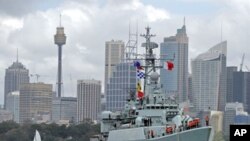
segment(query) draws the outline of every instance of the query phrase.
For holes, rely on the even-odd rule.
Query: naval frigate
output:
[[[167,96],[162,91],[160,84],[158,84],[159,75],[157,71],[158,68],[162,68],[162,66],[156,64],[156,57],[152,50],[158,47],[157,43],[151,42],[151,37],[155,36],[150,33],[150,28],[146,26],[146,34],[141,35],[146,39],[146,42],[142,44],[146,51],[145,58],[143,58],[144,64],[143,68],[145,69],[144,82],[144,93],[136,96],[136,93],[130,93],[130,97],[125,105],[124,110],[119,112],[103,111],[101,115],[101,135],[97,136],[96,140],[103,141],[212,141],[213,135],[213,130],[211,126],[207,125],[202,127],[201,122],[199,118],[192,117],[183,114],[183,110],[179,108],[179,104],[177,102],[175,98]]]

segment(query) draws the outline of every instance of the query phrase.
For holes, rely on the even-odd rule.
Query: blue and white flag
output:
[[[138,61],[134,61],[134,65],[138,70],[142,70],[144,68],[140,65],[142,64]]]
[[[139,70],[137,70],[137,77],[140,79],[145,78],[145,76],[144,72],[143,72]]]

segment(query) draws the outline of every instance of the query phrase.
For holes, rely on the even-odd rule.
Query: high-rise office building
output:
[[[120,111],[123,109],[126,102],[129,97],[129,93],[135,93],[136,91],[136,81],[137,83],[136,76],[136,67],[134,67],[133,63],[125,62],[123,63],[121,63],[117,64],[107,85],[106,92],[106,110],[111,111]]]
[[[51,117],[52,105],[52,84],[36,83],[28,83],[26,84],[22,84],[20,88],[20,123],[31,122],[35,122],[39,120],[44,120],[42,119],[51,120],[46,118],[48,117]]]
[[[177,29],[177,33],[175,36],[171,36],[166,38],[164,38],[164,42],[160,44],[160,54],[162,59],[164,59],[165,60],[161,60],[161,64],[167,63],[165,62],[172,59],[174,64],[174,69],[170,71],[163,69],[160,70],[161,77],[160,78],[160,82],[163,86],[163,88],[164,92],[168,95],[175,95],[177,98],[178,102],[183,102],[187,100],[188,98],[188,46],[188,38],[186,33],[186,29],[185,22],[181,29]]]
[[[193,99],[192,88],[192,76],[193,75],[189,74],[188,79],[188,99],[189,99],[191,103],[193,103]]]
[[[231,66],[226,68],[227,70],[227,90],[226,101],[227,103],[232,102],[233,102],[233,72],[237,72],[237,67],[235,66]]]
[[[125,47],[124,42],[119,40],[118,41],[110,40],[112,41],[107,41],[105,44],[105,78],[104,87],[105,97],[106,95],[106,89],[108,81],[112,74],[113,70],[114,70],[116,65],[121,62],[124,57],[124,53]]]
[[[6,98],[7,94],[13,91],[19,91],[20,88],[20,84],[25,83],[29,83],[29,70],[25,68],[25,67],[22,63],[18,61],[18,58],[17,61],[12,63],[14,64],[7,68],[5,72],[4,91],[4,106],[6,109]]]
[[[93,80],[78,80],[77,83],[77,122],[81,122],[88,119],[93,120],[91,121],[98,120],[98,116],[100,112],[101,96],[101,81],[96,80],[92,79]]]
[[[67,120],[67,121],[75,123],[76,122],[77,110],[77,98],[73,97],[54,97],[52,101],[52,121],[57,122],[61,120]]]
[[[224,111],[226,96],[226,60],[227,42],[225,41],[218,44],[211,48],[206,52],[202,54],[197,57],[191,62],[192,68],[192,87],[193,99],[194,105],[197,111],[210,110],[217,110]]]
[[[249,114],[250,112],[250,72],[244,72],[241,71],[237,72],[233,72],[233,102],[238,102],[243,103],[244,108]]]
[[[19,100],[20,98],[19,91],[12,91],[14,92],[9,92],[11,93],[7,94],[6,99],[6,110],[10,111],[12,113],[13,117],[13,121],[16,121],[14,122],[19,123]]]

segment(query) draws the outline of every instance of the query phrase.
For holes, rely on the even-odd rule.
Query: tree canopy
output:
[[[99,134],[100,132],[100,125],[98,124],[94,124],[90,122],[84,122],[80,124],[74,125],[73,124],[66,127],[65,125],[61,125],[61,126],[54,123],[50,124],[26,124],[20,125],[12,121],[8,121],[0,123],[0,135],[1,141],[22,141],[33,140],[35,134],[35,130],[38,130],[41,136],[42,140],[47,141],[89,141],[89,139],[92,135]]]

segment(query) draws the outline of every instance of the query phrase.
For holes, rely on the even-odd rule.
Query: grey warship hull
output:
[[[108,139],[106,140],[109,141],[212,141],[213,137],[213,134],[212,127],[209,126],[207,127],[196,128],[192,129],[165,135],[157,135],[153,137],[153,138],[144,131],[148,129],[142,128],[127,129],[119,130],[121,131],[117,130],[111,131]]]
[[[189,130],[178,133],[172,134],[174,135],[169,135],[165,137],[161,137],[152,139],[140,140],[143,141],[149,141],[147,140],[152,141],[212,141],[212,136],[210,139],[211,132],[211,128],[205,128],[201,129],[197,129]]]

